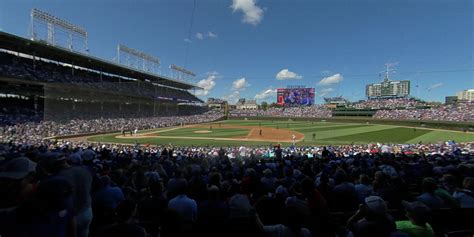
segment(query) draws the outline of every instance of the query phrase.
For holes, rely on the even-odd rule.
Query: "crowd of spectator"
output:
[[[302,118],[300,117],[307,118],[327,118],[332,116],[330,110],[322,106],[312,105],[314,106],[285,107],[272,107],[265,110],[261,109],[255,110],[236,110],[230,111],[230,115],[236,117],[248,117],[252,116],[269,117],[293,117]]]
[[[348,105],[348,107],[360,109],[387,109],[408,108],[413,108],[425,106],[428,106],[428,103],[412,98],[391,98],[389,99],[370,99],[354,103]]]
[[[457,144],[452,142],[441,144],[413,145],[376,144],[321,147],[220,147],[200,146],[181,147],[108,145],[45,141],[41,144],[32,145],[7,143],[0,146],[0,192],[0,235],[5,236],[254,236],[413,236],[428,236],[463,227],[450,224],[471,226],[474,204],[474,164],[472,144]],[[436,213],[444,213],[441,220],[432,219]],[[450,216],[445,210],[461,210]]]
[[[102,93],[107,93],[149,98],[154,98],[195,102],[203,102],[186,90],[175,89],[168,87],[159,86],[148,81],[138,81],[107,74],[103,74],[92,71],[79,68],[74,68],[69,65],[67,66],[60,64],[37,59],[33,60],[29,58],[16,56],[8,53],[0,52],[0,75],[18,79],[44,83],[54,83],[56,87],[60,86],[68,88],[85,88],[99,91]]]
[[[384,110],[379,110],[375,113],[374,118],[383,119],[406,120],[424,120],[447,121],[474,121],[474,102],[459,102],[459,103],[447,105],[442,105],[434,107],[427,109],[406,109]]]
[[[42,140],[46,137],[85,134],[89,134],[105,132],[121,131],[128,130],[126,131],[149,129],[199,123],[208,122],[216,120],[224,116],[221,112],[212,110],[202,114],[186,116],[156,117],[132,118],[106,118],[87,120],[74,119],[62,122],[44,120],[37,122],[18,123],[11,125],[0,126],[0,142],[4,142],[13,141],[27,144],[36,143]]]

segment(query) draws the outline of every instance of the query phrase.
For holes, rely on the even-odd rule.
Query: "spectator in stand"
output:
[[[270,154],[275,150],[273,146],[246,146],[247,151],[244,157],[239,155],[239,147],[191,146],[136,146],[116,144],[97,144],[85,142],[52,141],[44,140],[34,144],[16,143],[0,144],[0,157],[4,157],[4,163],[0,158],[0,169],[6,169],[5,164],[24,155],[26,160],[38,162],[38,173],[33,176],[26,175],[21,181],[7,182],[4,177],[0,182],[3,192],[1,205],[5,207],[24,207],[35,199],[34,187],[52,175],[72,180],[73,196],[83,200],[89,192],[81,186],[76,194],[75,183],[80,182],[83,187],[90,182],[82,182],[81,178],[108,176],[123,192],[126,200],[139,204],[138,216],[131,218],[152,235],[172,236],[202,233],[212,236],[224,234],[230,236],[257,236],[261,235],[252,211],[257,210],[265,227],[285,223],[276,218],[285,204],[297,206],[304,214],[302,227],[308,229],[313,236],[330,236],[345,219],[340,219],[334,212],[344,209],[350,211],[358,208],[358,196],[353,182],[361,173],[374,178],[374,195],[384,195],[391,209],[400,209],[402,199],[415,198],[411,193],[421,191],[419,185],[425,177],[439,177],[444,174],[441,185],[450,194],[456,190],[456,184],[447,175],[460,179],[472,176],[472,143],[402,144],[369,144],[330,146],[325,149],[331,154],[323,158],[323,146],[301,147],[281,147],[280,158]],[[184,189],[188,198],[194,200],[198,208],[194,223],[184,218],[178,208],[167,210],[168,200],[176,197],[181,187],[187,183]],[[115,223],[116,209],[104,216],[99,209],[93,208],[94,224],[89,230],[91,236],[98,234],[98,230]],[[262,192],[262,178],[266,169],[271,169],[276,189]],[[210,216],[220,216],[218,222],[222,230],[202,231],[204,226],[215,225]],[[17,220],[10,215],[5,215],[7,222],[0,221],[1,226]],[[9,228],[16,230],[21,227],[13,223]],[[411,183],[410,190],[403,187],[406,182]],[[100,189],[90,187],[94,194]],[[68,162],[77,164],[69,169]],[[227,215],[224,210],[223,206],[229,206]],[[436,181],[434,195],[438,195]],[[24,170],[33,170],[27,164]],[[79,175],[75,178],[71,178],[76,171]],[[340,197],[334,202],[333,196]],[[175,178],[167,178],[174,173]],[[90,175],[82,175],[83,171]],[[161,183],[169,184],[163,187]],[[66,171],[72,172],[64,175]]]
[[[275,237],[290,237],[295,236],[306,237],[310,237],[311,235],[310,231],[302,226],[305,214],[301,212],[301,210],[296,206],[289,205],[283,208],[281,212],[281,224],[264,226],[256,212],[256,219],[260,229],[268,236]]]
[[[53,162],[53,166],[58,168],[58,175],[63,177],[72,184],[73,190],[74,209],[75,217],[77,225],[77,237],[87,237],[89,233],[89,227],[92,221],[91,194],[90,196],[92,185],[92,177],[89,171],[82,167],[78,166],[71,166],[66,162],[66,158],[64,154],[60,153],[49,153],[48,158]]]
[[[387,213],[388,208],[385,202],[381,197],[375,196],[370,196],[364,199],[364,204],[359,204],[359,209],[353,216],[348,219],[347,226],[352,232],[355,237],[388,237],[396,230],[396,226],[394,221],[392,217]]]
[[[18,212],[23,205],[25,205],[25,201],[32,197],[37,186],[37,182],[34,178],[37,164],[26,157],[14,157],[14,158],[3,163],[0,172],[0,222],[0,236],[16,236],[19,232],[23,231],[27,232],[26,225],[25,220],[30,213],[26,212]],[[26,232],[24,236],[29,236]]]
[[[461,208],[474,208],[474,178],[470,177],[465,177],[463,183],[463,189],[461,189],[455,192],[453,196],[459,201]]]
[[[104,209],[112,210],[116,208],[120,202],[124,201],[125,199],[124,195],[120,187],[112,187],[111,184],[111,180],[109,176],[105,175],[100,178],[101,187],[93,196],[93,203],[95,206],[99,206]]]
[[[147,235],[146,231],[141,227],[133,223],[133,218],[136,213],[136,206],[133,202],[126,200],[119,204],[116,210],[117,221],[113,224],[102,229],[99,234],[99,237],[115,236],[118,237],[146,237]]]
[[[138,219],[147,230],[154,236],[158,235],[162,217],[164,212],[167,207],[168,203],[163,194],[163,190],[164,188],[162,182],[157,180],[153,180],[148,183],[148,190],[147,195],[143,199],[139,201],[137,209]]]
[[[374,116],[374,118],[382,119],[405,120],[425,120],[448,121],[474,121],[474,102],[461,102],[451,105],[444,105],[434,106],[429,109],[400,109],[382,110],[378,110]]]
[[[454,198],[452,194],[455,190],[452,188],[454,180],[453,181],[454,177],[452,175],[446,174],[442,177],[441,181],[442,183],[438,185],[438,188],[436,189],[434,194],[442,199],[446,206],[450,208],[459,208],[460,206],[458,201]]]
[[[335,180],[337,185],[333,188],[331,192],[330,205],[333,210],[343,211],[347,211],[356,210],[358,201],[357,194],[355,188],[353,184],[349,182],[347,174],[344,170],[338,170],[335,174]]]
[[[197,217],[197,210],[198,212],[196,201],[190,198],[186,195],[187,189],[187,184],[184,183],[180,185],[177,188],[176,192],[177,196],[169,201],[168,206],[168,208],[172,209],[178,212],[186,222],[190,223],[190,224],[196,221]]]
[[[369,177],[365,174],[361,174],[359,177],[359,184],[356,184],[355,186],[355,190],[356,190],[359,202],[359,203],[363,203],[366,197],[370,196],[373,192],[373,189],[370,183]]]
[[[436,181],[432,178],[424,178],[422,184],[423,193],[419,196],[417,197],[417,201],[421,202],[428,206],[429,208],[433,209],[437,209],[445,207],[445,204],[443,200],[439,196],[435,195],[435,191],[437,190],[437,185]]]
[[[406,212],[406,217],[409,219],[405,221],[397,221],[396,226],[397,230],[407,234],[412,237],[434,237],[434,232],[431,226],[428,222],[428,219],[430,215],[430,211],[429,207],[424,204],[420,202],[409,202],[403,201],[402,203],[405,208]]]
[[[221,236],[225,234],[225,221],[228,216],[229,212],[228,205],[224,201],[220,200],[220,189],[216,186],[212,186],[207,189],[208,194],[208,198],[200,203],[198,209],[198,217],[200,229],[199,232],[206,236]]]
[[[260,179],[261,186],[261,190],[262,194],[267,194],[268,192],[272,192],[276,187],[276,181],[277,181],[275,177],[273,177],[273,172],[269,169],[265,169],[263,172],[264,175],[265,176]]]

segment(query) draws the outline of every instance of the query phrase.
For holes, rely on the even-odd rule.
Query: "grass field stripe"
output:
[[[300,129],[295,129],[293,130],[305,133],[308,132],[310,133],[323,131],[334,130],[345,129],[361,127],[368,127],[372,125],[347,125],[343,126],[339,125],[337,126],[331,126],[319,127],[315,127]]]
[[[435,130],[413,139],[410,140],[406,142],[409,143],[418,143],[420,140],[424,143],[430,142],[432,143],[436,143],[442,141],[453,140],[457,142],[470,142],[474,141],[474,134],[470,133],[451,133],[443,131],[437,131]]]
[[[336,137],[331,138],[332,141],[351,141],[357,139],[357,141],[365,142],[396,143],[406,143],[406,141],[416,138],[424,134],[431,132],[430,130],[414,130],[411,128],[392,128],[383,130],[376,131],[364,132],[364,133],[348,135]]]
[[[371,126],[365,127],[350,128],[344,129],[332,130],[324,131],[317,133],[317,138],[321,140],[327,139],[330,138],[342,136],[356,134],[368,132],[384,130],[393,128],[393,126],[387,125],[375,125]]]

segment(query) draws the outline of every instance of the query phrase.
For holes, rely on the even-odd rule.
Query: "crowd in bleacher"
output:
[[[331,111],[327,109],[323,106],[315,106],[284,107],[272,107],[265,110],[264,109],[252,110],[236,110],[230,111],[230,115],[236,117],[248,117],[252,116],[269,117],[285,117],[308,118],[326,118],[331,117]]]
[[[378,110],[374,116],[374,118],[382,119],[405,120],[424,120],[447,121],[474,121],[474,102],[459,102],[459,103],[448,105],[443,105],[427,109],[406,109],[384,110]]]
[[[39,122],[35,122],[19,123],[11,125],[0,126],[0,141],[4,142],[13,141],[26,144],[37,143],[46,137],[72,135],[85,134],[91,134],[104,132],[140,130],[183,125],[215,121],[223,116],[222,112],[214,111],[209,111],[202,114],[186,116],[154,117],[132,118],[105,118],[86,120],[77,119],[61,122],[47,120],[43,120]]]
[[[45,141],[35,145],[7,143],[0,146],[0,199],[0,235],[5,236],[246,236],[386,236],[427,236],[471,227],[474,204],[474,164],[472,144],[395,145],[383,144],[322,147],[210,147],[206,146],[172,147],[109,145]]]
[[[414,99],[415,98],[391,98],[387,99],[370,99],[357,102],[347,105],[350,107],[360,109],[387,109],[408,108],[414,108],[422,106],[427,106],[428,104],[426,102]]]
[[[57,86],[68,87],[77,87],[86,88],[108,93],[132,96],[137,96],[149,98],[172,99],[178,99],[184,101],[202,102],[186,90],[172,89],[174,88],[158,86],[148,81],[138,81],[107,74],[101,74],[97,72],[60,64],[38,59],[34,60],[24,57],[20,57],[4,52],[0,52],[0,76],[6,76],[12,78],[44,83],[53,83]]]
[[[459,102],[455,104],[445,105],[437,105],[430,108],[415,108],[419,102],[409,99],[395,99],[393,100],[369,100],[355,105],[355,108],[374,109],[378,109],[373,117],[377,119],[410,120],[424,120],[447,121],[474,121],[474,102]],[[234,110],[230,111],[230,115],[234,117],[267,117],[322,118],[327,118],[332,117],[331,111],[323,106],[307,106],[305,107],[272,107],[265,110],[261,109],[255,110]],[[402,106],[405,100],[410,101],[404,106]]]

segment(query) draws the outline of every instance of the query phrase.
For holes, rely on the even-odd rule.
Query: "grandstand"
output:
[[[11,105],[23,104],[23,110],[27,110],[36,115],[35,119],[55,120],[81,118],[86,119],[106,117],[116,117],[188,115],[205,111],[200,105],[203,101],[191,94],[188,90],[199,89],[197,86],[158,75],[142,71],[90,56],[49,45],[43,42],[30,40],[6,33],[0,32],[0,79],[2,83],[0,94],[4,94],[3,110],[11,114],[13,109]]]
[[[387,48],[372,39],[401,46],[392,50],[405,61],[418,62],[409,58],[419,41],[425,46],[440,45],[432,39],[468,38],[458,34],[446,34],[442,37],[431,37],[438,27],[433,27],[426,33],[423,23],[441,19],[444,27],[451,26],[437,4],[427,4],[421,12],[411,4],[392,3],[386,8],[377,1],[357,2],[356,9],[328,2],[321,5],[315,1],[265,8],[274,1],[234,0],[229,10],[229,3],[218,4],[211,0],[173,3],[128,1],[124,10],[114,1],[99,5],[102,14],[88,14],[91,22],[106,17],[116,20],[108,10],[118,11],[120,31],[132,38],[140,38],[123,27],[131,22],[146,30],[151,43],[156,45],[155,32],[147,30],[150,26],[171,38],[169,48],[185,44],[185,59],[182,65],[187,66],[191,43],[198,44],[207,55],[197,58],[219,70],[195,84],[183,81],[186,77],[203,76],[173,64],[169,67],[175,75],[167,77],[147,69],[161,64],[159,59],[121,44],[116,49],[121,56],[112,61],[90,56],[86,40],[84,53],[73,51],[73,32],[87,39],[86,30],[34,8],[31,17],[46,17],[47,41],[41,40],[34,34],[28,39],[0,31],[0,237],[178,237],[193,236],[216,237],[470,237],[474,236],[474,91],[470,89],[452,103],[441,104],[410,98],[410,81],[390,81],[388,63],[384,82],[366,85],[367,100],[352,102],[341,96],[323,98],[326,104],[315,104],[315,100],[334,91],[355,95],[360,75],[358,63],[371,65],[374,60],[386,57]],[[470,8],[460,4],[446,4],[444,8],[451,18],[471,17]],[[68,46],[55,45],[54,23],[66,30]],[[308,70],[321,67],[340,70],[344,75],[321,71],[322,79],[316,83]],[[410,27],[399,24],[420,19],[414,26],[422,40],[411,40]],[[283,83],[307,79],[314,87],[292,85],[282,88]],[[284,69],[274,75],[257,77],[259,69],[266,73],[276,65]],[[184,17],[189,26],[184,43],[179,27]],[[78,1],[72,4],[90,11],[98,5]],[[190,22],[180,11],[193,2]],[[238,13],[244,16],[239,24],[250,24],[254,28],[234,27]],[[330,20],[331,24],[313,24],[311,16]],[[223,37],[205,29],[207,20]],[[128,53],[138,63],[123,65]],[[440,50],[420,46],[416,53],[420,55],[427,48],[435,53]],[[203,90],[202,96],[209,96],[205,103],[193,90]],[[271,23],[255,31],[263,19]],[[351,79],[351,69],[357,81],[342,85]],[[374,34],[365,25],[378,26]],[[194,24],[194,16],[207,17]],[[384,24],[398,27],[383,31]],[[373,9],[382,14],[389,13],[386,18],[373,13]],[[212,53],[220,54],[216,59],[208,60]],[[423,15],[430,10],[435,18]],[[450,61],[450,53],[441,50]],[[223,84],[229,77],[235,82]],[[6,5],[7,11],[18,8]],[[437,58],[435,66],[445,58]],[[406,47],[406,38],[413,44]],[[318,29],[308,30],[308,24]]]

